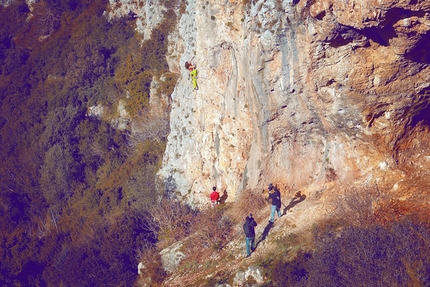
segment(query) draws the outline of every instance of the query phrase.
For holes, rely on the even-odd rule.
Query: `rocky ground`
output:
[[[245,255],[245,238],[243,234],[241,223],[235,225],[229,243],[220,250],[214,251],[204,251],[196,257],[192,255],[186,255],[172,271],[162,285],[170,286],[261,286],[268,283],[265,273],[273,258],[281,258],[286,261],[292,260],[299,249],[312,250],[315,244],[313,234],[316,226],[324,226],[324,220],[342,217],[352,224],[361,225],[363,220],[368,219],[383,225],[394,221],[407,215],[414,214],[426,217],[426,211],[430,207],[428,186],[430,182],[422,178],[418,179],[409,174],[405,179],[391,187],[385,186],[370,186],[366,189],[359,188],[365,184],[360,182],[356,187],[350,186],[346,187],[333,182],[316,190],[300,190],[300,197],[295,196],[297,191],[293,191],[283,195],[283,216],[276,219],[273,225],[268,222],[270,210],[269,204],[253,213],[258,225],[256,229],[256,238],[257,248],[248,259]],[[192,257],[191,262],[186,256]]]

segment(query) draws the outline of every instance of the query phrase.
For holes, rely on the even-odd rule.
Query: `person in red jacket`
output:
[[[211,207],[214,208],[217,203],[218,205],[219,198],[220,198],[219,194],[216,190],[216,189],[215,185],[212,189],[213,189],[212,193],[210,195],[211,203]]]

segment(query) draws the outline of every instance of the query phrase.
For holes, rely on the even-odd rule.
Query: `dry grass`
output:
[[[265,199],[267,196],[267,194],[263,194],[254,190],[255,191],[243,191],[238,197],[236,201],[230,209],[226,213],[232,220],[232,221],[236,223],[243,222],[244,218],[250,214],[250,213],[256,215],[257,212],[265,207],[269,203]],[[259,220],[258,216],[255,218]]]
[[[167,114],[159,113],[149,114],[151,113],[143,113],[139,118],[134,120],[132,124],[133,133],[130,137],[129,142],[131,146],[135,147],[144,142],[148,140],[153,141],[160,141],[166,139],[170,131],[168,115]]]
[[[192,245],[195,248],[211,249],[217,251],[223,248],[229,241],[233,224],[228,216],[224,215],[224,210],[220,208],[216,208],[214,209],[208,209],[203,211],[198,215],[196,220],[191,228],[194,235],[191,239]]]
[[[376,188],[357,189],[349,187],[344,189],[342,195],[332,202],[334,208],[329,217],[319,222],[303,234],[286,234],[278,236],[271,232],[270,245],[263,246],[253,259],[255,264],[261,267],[272,286],[340,286],[342,282],[348,282],[347,286],[425,286],[420,284],[428,278],[428,271],[423,267],[428,258],[430,230],[422,225],[406,221],[400,222],[392,221],[392,225],[383,225],[376,219],[378,210],[383,206],[410,213],[412,206],[397,202],[390,205],[380,205],[388,198]],[[198,213],[188,230],[189,236],[185,239],[184,248],[187,256],[180,265],[177,280],[184,284],[179,286],[202,286],[215,286],[221,283],[230,283],[231,275],[245,265],[231,254],[239,249],[224,248],[228,243],[237,240],[234,230],[239,228],[240,224],[249,213],[253,213],[256,217],[262,215],[268,204],[265,200],[267,194],[251,191],[239,195],[235,203],[220,205],[216,208],[202,211]],[[308,241],[314,243],[305,247],[303,242]],[[302,194],[298,193],[294,196],[299,199]],[[354,285],[353,282],[363,282],[363,284]]]
[[[375,187],[362,189],[346,188],[344,194],[334,201],[334,208],[329,217],[318,222],[312,229],[313,250],[299,250],[294,258],[290,259],[284,258],[263,261],[267,266],[267,276],[272,282],[274,286],[426,286],[430,275],[427,263],[429,259],[430,225],[423,214],[428,210],[423,204],[390,199]],[[287,251],[291,256],[291,249]]]
[[[383,205],[387,197],[376,188],[360,189],[349,187],[344,189],[341,196],[332,201],[334,207],[329,217],[318,222],[312,229],[302,234],[285,234],[281,236],[273,236],[277,233],[271,233],[270,245],[261,247],[254,258],[255,263],[262,268],[268,281],[272,281],[272,286],[324,286],[339,286],[340,282],[348,282],[348,287],[360,279],[363,283],[355,286],[388,286],[404,286],[413,281],[416,287],[427,279],[428,271],[422,267],[428,258],[430,231],[420,223],[414,223],[406,221],[398,222],[392,221],[390,225],[383,225],[377,218],[379,210],[383,207],[404,211],[417,210],[403,203]],[[265,200],[267,194],[255,191],[247,191],[239,195],[234,203],[220,205],[213,209],[209,209],[196,213],[192,213],[192,220],[182,227],[187,231],[177,233],[184,239],[183,251],[187,254],[178,269],[176,281],[178,280],[186,286],[200,282],[199,286],[214,286],[220,283],[226,283],[237,268],[244,267],[234,255],[238,249],[225,248],[227,244],[238,239],[235,233],[246,216],[253,212],[255,217],[261,217],[269,204]],[[180,217],[188,218],[189,212],[173,212]],[[157,262],[155,257],[147,256],[150,262]],[[176,222],[171,222],[163,228],[175,226]],[[157,264],[147,270],[157,270]],[[313,243],[304,247],[304,241]],[[303,196],[298,192],[295,198]],[[395,277],[397,269],[399,276]]]
[[[428,216],[430,209],[428,203],[424,202],[420,202],[407,200],[392,199],[385,202],[379,204],[376,209],[374,214],[375,220],[385,226],[389,225],[393,222],[399,221],[402,218],[406,216],[412,216],[417,220],[421,222],[425,222],[426,224],[430,224],[430,220]]]
[[[137,251],[137,260],[145,266],[140,270],[141,274],[136,282],[136,286],[161,286],[164,279],[167,274],[163,268],[160,254],[158,250],[153,246],[149,244],[145,244],[141,249]]]
[[[233,259],[228,252],[227,244],[233,241],[235,236],[233,228],[234,226],[229,216],[225,212],[230,209],[232,205],[224,204],[212,209],[207,209],[202,211],[197,215],[190,229],[190,235],[183,240],[182,251],[187,255],[181,263],[175,275],[181,274],[175,280],[175,286],[213,286],[217,284],[211,285],[207,282],[218,283],[226,278],[224,277],[228,272],[223,269],[223,271],[219,271],[219,265],[223,266],[227,262],[231,264]]]
[[[163,199],[161,201],[153,205],[149,211],[153,219],[154,220],[148,222],[145,228],[155,234],[157,234],[159,247],[162,247],[173,243],[187,236],[192,233],[191,227],[195,219],[197,212],[184,204],[173,200]]]
[[[343,192],[343,194],[331,201],[333,209],[330,215],[330,221],[334,221],[341,225],[368,226],[374,222],[374,218],[373,209],[374,203],[378,198],[380,194],[376,188],[369,188],[361,190],[351,187],[347,187]]]

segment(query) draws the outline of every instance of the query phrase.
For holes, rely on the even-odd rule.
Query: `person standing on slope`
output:
[[[247,253],[246,257],[249,257],[254,250],[255,248],[255,229],[254,229],[257,225],[257,224],[252,215],[251,213],[250,215],[245,218],[245,222],[243,226],[244,232],[246,236],[246,253]]]
[[[269,195],[268,199],[271,199],[271,208],[270,223],[274,223],[275,215],[275,211],[277,211],[278,217],[279,219],[282,215],[281,214],[280,207],[281,209],[281,198],[280,193],[277,187],[274,187],[272,183],[270,183],[268,188],[269,190]],[[271,193],[272,189],[274,191]]]
[[[220,197],[218,192],[217,191],[215,186],[212,188],[213,190],[210,195],[211,203],[211,207],[213,208],[219,203],[219,199]]]

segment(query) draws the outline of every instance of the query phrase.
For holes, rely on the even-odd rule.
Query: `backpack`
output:
[[[248,235],[250,231],[248,221],[247,221],[243,224],[243,228],[245,235]]]

